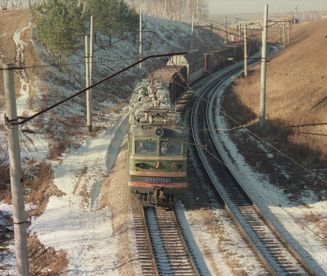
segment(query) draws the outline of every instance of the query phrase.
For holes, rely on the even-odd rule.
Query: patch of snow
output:
[[[21,84],[20,87],[20,96],[17,100],[16,102],[17,106],[17,113],[19,117],[27,108],[26,103],[27,105],[27,100],[29,96],[30,85],[30,81],[25,71],[26,70],[21,70],[18,75]],[[32,25],[31,21],[29,21],[27,26],[26,26],[19,30],[14,33],[13,38],[14,42],[16,46],[16,62],[18,62],[18,64],[24,64],[25,60],[24,53],[24,49],[26,45],[27,47],[27,43],[21,40],[21,33],[29,29]]]

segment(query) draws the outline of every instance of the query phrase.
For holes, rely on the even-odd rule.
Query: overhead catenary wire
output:
[[[167,56],[166,54],[164,55],[152,55],[148,56],[142,60],[139,61],[105,78],[95,83],[91,86],[81,90],[69,97],[39,112],[29,117],[22,118],[22,120],[18,122],[12,122],[10,123],[17,124],[23,124],[44,113],[50,110],[67,101],[81,94],[87,90],[87,89],[92,88],[98,85],[115,76],[127,70],[136,65],[140,62],[142,62],[152,57],[160,57]],[[184,55],[188,53],[186,52],[181,52],[183,53],[177,53],[180,55]],[[169,54],[173,56],[174,53]],[[264,138],[259,137],[262,139]]]
[[[20,122],[16,122],[18,124],[23,124],[44,113],[67,101],[75,97],[84,92],[90,88],[86,88],[65,99],[64,100],[57,103],[37,113],[32,116],[25,118],[21,121]],[[122,72],[127,70],[134,66],[129,66],[123,69],[92,85],[92,87],[93,87],[117,75]],[[264,143],[268,145],[270,144],[269,143],[259,136],[254,133],[251,134],[253,134],[260,140],[264,142]],[[273,148],[283,155],[288,158],[290,158],[290,157],[271,145],[269,145]],[[163,57],[160,55],[153,55],[145,58],[141,61],[138,62],[141,62],[151,57]],[[303,166],[295,161],[297,163],[294,163],[298,165],[303,168],[305,168]],[[314,174],[309,169],[305,169],[308,170],[313,176]],[[186,52],[185,52],[181,53],[178,53],[182,55],[186,54]],[[237,123],[240,123],[236,121],[238,120],[233,120]],[[245,127],[245,128],[251,132],[248,128]],[[135,65],[139,63],[137,62],[136,61]],[[312,231],[309,227],[305,227],[311,230]],[[14,124],[15,124],[15,122],[11,122]],[[285,211],[289,213],[286,209]],[[295,217],[291,215],[290,213],[291,217]],[[124,59],[127,60],[131,60],[129,59]],[[227,114],[224,115],[227,117]],[[169,54],[172,55],[173,53]],[[204,100],[206,99],[201,98]],[[323,182],[327,183],[326,181]],[[220,162],[222,162],[221,159]],[[208,73],[211,74],[213,73]],[[270,200],[273,202],[271,199]]]
[[[170,53],[151,55],[147,56],[141,60],[137,61],[134,63],[116,72],[97,82],[96,82],[88,87],[87,87],[60,101],[38,112],[31,116],[27,117],[19,118],[22,120],[20,121],[15,121],[13,122],[9,121],[6,117],[6,123],[8,124],[17,125],[21,125],[47,112],[68,101],[77,96],[98,85],[126,71],[142,62],[143,62],[151,58],[155,58],[168,57],[174,55],[184,55],[188,53],[186,52],[176,52],[174,53]]]

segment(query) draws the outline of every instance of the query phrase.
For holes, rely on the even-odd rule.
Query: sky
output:
[[[265,4],[268,4],[270,12],[285,12],[294,11],[297,6],[299,11],[321,10],[321,3],[324,2],[324,10],[327,6],[327,0],[208,0],[209,6],[209,10],[210,14],[243,13],[263,12]]]

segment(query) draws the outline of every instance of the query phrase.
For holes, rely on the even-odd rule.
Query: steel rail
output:
[[[141,268],[143,275],[154,276],[160,276],[157,265],[152,248],[151,241],[149,234],[149,230],[148,230],[145,217],[144,208],[137,203],[132,198],[132,211],[135,229],[136,245],[139,257],[140,263]]]
[[[145,210],[146,220],[148,225],[150,240],[151,238],[153,251],[156,259],[159,275],[179,275],[184,276],[189,275],[196,276],[200,275],[189,248],[183,234],[175,214],[175,210],[171,209],[170,210],[157,207],[146,207]]]
[[[233,200],[222,187],[220,184],[216,184],[215,187],[225,202],[226,209],[233,219],[236,224],[241,230],[242,233],[250,243],[254,249],[255,252],[259,258],[270,272],[275,275],[284,274],[286,269],[282,268],[271,256],[270,252],[265,246],[262,240],[260,240],[255,231],[251,228],[247,226],[248,224],[244,218],[238,210],[237,206],[233,204]],[[195,130],[200,128],[197,121],[196,123],[196,115],[200,107],[201,102],[199,97],[193,107],[191,115],[191,125],[192,133],[200,159],[205,166],[207,162],[203,149],[199,146],[202,142],[200,136]],[[203,98],[205,94],[215,90],[219,87],[232,75],[235,70],[238,70],[236,65],[225,72],[221,73],[218,77],[205,87],[201,94]],[[212,170],[206,168],[208,174],[213,184],[218,183],[219,183],[219,178],[214,174]],[[249,196],[243,191],[245,197],[249,198],[249,203],[252,204]],[[206,123],[210,126],[207,120]],[[216,140],[211,138],[212,140],[214,141]]]
[[[291,254],[295,258],[299,264],[305,268],[309,274],[314,275],[315,273],[311,267],[301,255],[297,251],[277,229],[272,222],[268,219],[264,213],[251,198],[251,196],[243,188],[241,184],[242,180],[238,173],[232,169],[229,161],[225,153],[221,143],[219,137],[218,133],[214,131],[217,127],[214,121],[215,108],[214,103],[217,95],[214,95],[214,93],[211,93],[209,101],[207,105],[207,113],[206,115],[209,132],[214,145],[218,152],[224,163],[227,167],[232,176],[239,185],[240,189],[246,194],[250,201],[255,211],[265,223],[274,234],[280,242]],[[224,80],[216,89],[221,89],[225,84],[228,80]]]

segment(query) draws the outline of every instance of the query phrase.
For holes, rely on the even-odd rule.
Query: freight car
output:
[[[190,51],[187,55],[183,56],[177,56],[173,57],[168,61],[167,65],[172,66],[187,66],[187,71],[188,85],[198,80],[202,77],[211,73],[215,71],[223,68],[235,61],[243,60],[243,43],[237,42],[236,43],[232,43],[228,46],[224,48],[219,49],[204,53],[198,50],[194,50]],[[259,47],[259,43],[258,40],[253,39],[248,41],[248,54],[250,55],[258,51]]]
[[[128,135],[129,169],[129,188],[131,192],[144,206],[157,205],[170,207],[178,200],[182,198],[187,187],[187,175],[186,171],[187,161],[187,137],[183,127],[179,113],[177,113],[174,103],[177,98],[182,94],[186,87],[186,81],[183,76],[185,73],[185,68],[181,67],[176,74],[176,68],[167,67],[152,74],[150,79],[143,80],[135,89],[130,102],[129,131]]]

